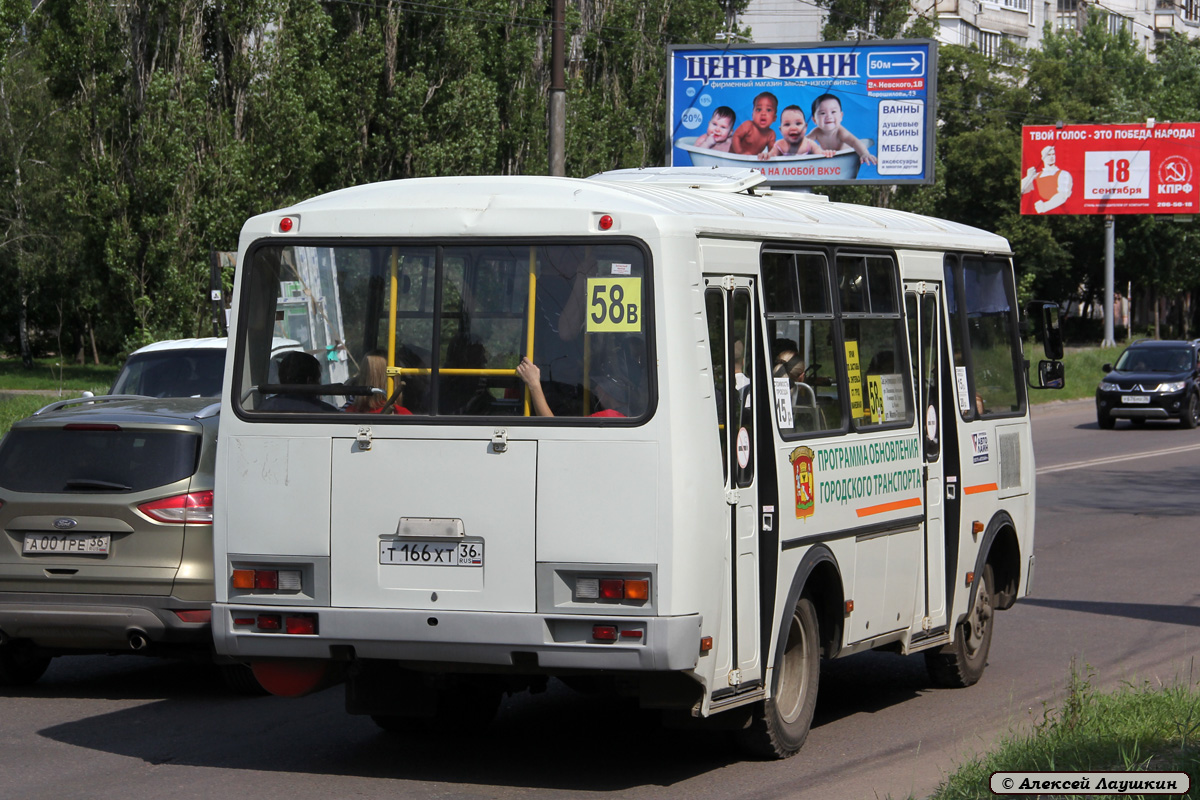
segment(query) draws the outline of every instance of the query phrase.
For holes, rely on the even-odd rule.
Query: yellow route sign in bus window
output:
[[[864,416],[863,390],[859,356],[858,342],[854,340],[847,340],[845,344],[851,417],[856,419]]]
[[[642,328],[642,305],[641,278],[634,277],[606,278],[587,278],[587,295],[588,301],[586,329],[588,333],[609,332],[640,332]]]
[[[886,421],[885,405],[884,401],[882,380],[880,375],[867,375],[869,414],[871,423],[882,423]]]

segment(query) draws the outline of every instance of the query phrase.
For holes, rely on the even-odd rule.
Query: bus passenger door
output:
[[[946,625],[944,511],[944,469],[942,455],[943,424],[940,401],[941,373],[943,339],[941,321],[941,286],[938,282],[922,281],[905,283],[905,297],[914,384],[923,448],[925,503],[924,588],[923,611],[914,622],[912,633],[915,638],[941,632]]]
[[[755,403],[754,362],[758,353],[755,305],[751,279],[730,276],[716,277],[706,277],[705,299],[724,464],[729,553],[729,567],[726,577],[731,608],[729,637],[731,641],[729,683],[732,688],[762,680],[759,628],[758,480],[756,466]]]

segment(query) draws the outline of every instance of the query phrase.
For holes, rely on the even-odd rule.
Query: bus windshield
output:
[[[633,244],[500,243],[446,246],[435,244],[347,244],[344,239],[335,244],[264,244],[247,257],[244,323],[233,395],[241,410],[251,414],[285,412],[340,412],[386,414],[396,417],[475,417],[524,416],[644,418],[650,409],[650,323],[646,256]],[[287,355],[279,364],[278,384],[269,382],[268,363],[272,338],[282,336],[302,342],[305,353]]]

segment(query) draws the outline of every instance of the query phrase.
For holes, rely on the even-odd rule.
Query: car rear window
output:
[[[177,482],[192,475],[197,468],[201,439],[200,435],[181,431],[103,430],[29,428],[11,430],[0,445],[0,487],[14,491],[38,493],[77,493],[100,494],[140,491]]]
[[[188,350],[168,350],[132,356],[128,359],[111,390],[111,394],[132,394],[156,397],[215,397],[220,395],[225,361],[225,349],[192,349]]]

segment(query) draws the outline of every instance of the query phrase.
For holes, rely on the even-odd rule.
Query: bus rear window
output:
[[[266,245],[251,253],[240,367],[235,380],[235,395],[248,413],[327,413],[378,414],[401,418],[547,416],[585,418],[644,418],[650,407],[650,304],[646,257],[636,246],[606,242],[599,244],[503,243],[462,245]],[[268,379],[267,363],[272,336],[300,340],[305,353],[285,356],[276,383]]]

